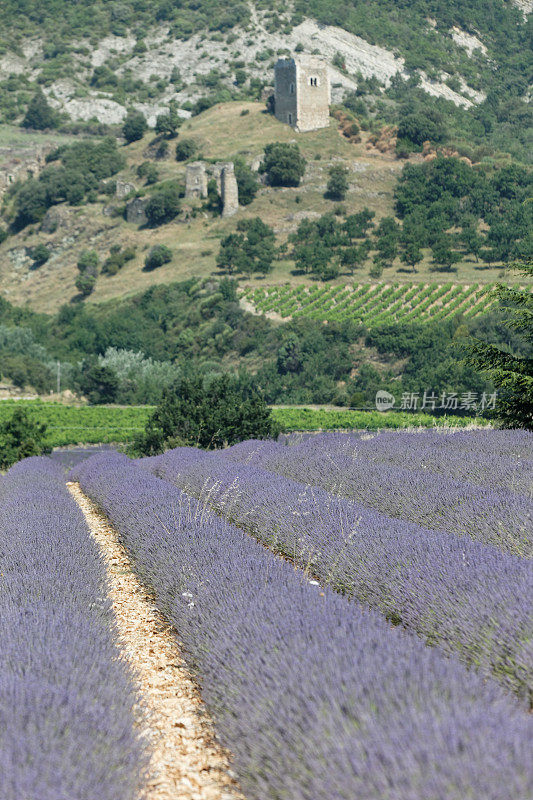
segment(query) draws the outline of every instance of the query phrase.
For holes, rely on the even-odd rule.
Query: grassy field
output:
[[[115,443],[129,442],[136,433],[142,431],[152,410],[150,406],[125,407],[117,406],[72,406],[56,403],[30,400],[32,401],[0,401],[0,423],[10,416],[15,407],[24,406],[33,418],[47,425],[46,443],[52,447],[81,444]]]
[[[0,401],[0,423],[11,415],[15,407],[24,406],[33,418],[47,425],[46,444],[51,447],[57,447],[82,444],[115,443],[126,443],[132,440],[135,433],[142,431],[153,408],[149,406],[69,406],[57,403],[33,401]],[[274,408],[273,416],[280,424],[284,432],[350,429],[367,429],[448,426],[463,427],[474,423],[481,424],[482,420],[474,420],[470,417],[437,417],[422,413],[364,411],[297,407]]]

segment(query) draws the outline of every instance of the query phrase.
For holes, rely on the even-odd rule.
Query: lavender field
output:
[[[282,443],[252,440],[216,452],[184,447],[137,461],[108,450],[71,465],[39,457],[20,462],[0,480],[0,798],[31,800],[173,800],[356,800],[530,800],[533,796],[533,492],[533,435],[518,430],[364,434],[322,434],[304,439],[293,435]],[[146,699],[117,631],[103,559],[88,519],[65,486],[72,481],[117,539],[197,684],[202,706],[231,765],[234,787],[168,791],[146,776],[155,738],[143,734],[138,712]],[[177,717],[172,724],[187,731],[192,723]]]
[[[145,581],[154,588],[161,607],[176,628],[203,687],[203,693],[222,740],[235,756],[235,770],[248,800],[290,800],[374,798],[441,800],[529,798],[533,785],[530,757],[533,723],[525,705],[497,685],[398,627],[392,627],[381,614],[346,599],[273,555],[237,527],[214,515],[205,500],[198,501],[119,455],[101,455],[90,459],[75,470],[73,476],[113,521]],[[185,450],[185,458],[203,464],[204,458]]]
[[[103,564],[78,509],[66,490],[64,472],[48,458],[30,458],[15,465],[0,481],[0,797],[5,800],[58,800],[64,798],[112,800],[135,800],[141,786],[147,751],[135,727],[134,707],[138,700],[130,673],[119,656],[110,605],[106,595]]]

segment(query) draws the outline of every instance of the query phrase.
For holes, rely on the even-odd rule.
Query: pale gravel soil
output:
[[[155,607],[149,593],[136,576],[124,547],[119,543],[117,532],[97,507],[81,490],[77,483],[67,483],[68,488],[84,515],[92,535],[99,546],[105,560],[109,590],[117,625],[120,646],[136,677],[145,707],[139,712],[143,733],[151,744],[152,752],[143,800],[244,800],[228,772],[230,765],[229,756],[216,741],[212,725],[204,706],[197,686],[188,673],[175,635],[169,623]]]

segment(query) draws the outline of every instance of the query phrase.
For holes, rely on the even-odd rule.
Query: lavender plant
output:
[[[382,611],[393,622],[412,629],[426,641],[460,657],[465,664],[475,666],[484,676],[493,677],[529,702],[533,702],[533,664],[529,650],[533,635],[533,618],[530,601],[533,594],[533,562],[500,552],[496,547],[395,519],[317,488],[312,488],[248,464],[233,463],[220,455],[177,449],[149,461],[137,462],[211,506],[271,548],[296,562],[311,574],[341,592],[357,598]],[[249,449],[242,444],[241,453]]]
[[[106,593],[104,565],[77,506],[68,493],[63,470],[46,458],[30,458],[15,465],[0,482],[0,797],[4,800],[125,800],[138,798],[146,763],[145,747],[135,728],[134,706],[137,698],[130,673],[119,656],[110,605]]]
[[[247,800],[417,800],[527,800],[533,790],[531,762],[532,720],[497,685],[482,678],[371,612],[306,579],[303,574],[209,511],[205,503],[198,502],[119,455],[96,456],[76,468],[73,476],[110,517],[143,578],[154,590],[159,606],[176,628],[190,664],[195,671],[222,743],[235,754],[235,769]]]
[[[289,447],[268,442],[263,449],[260,442],[249,442],[243,450],[228,449],[223,457],[235,460],[249,458],[249,452],[255,452],[251,459],[254,464],[300,482],[312,485],[375,509],[387,515],[419,524],[425,527],[463,535],[487,544],[492,544],[507,552],[529,558],[533,557],[533,502],[531,498],[490,484],[488,479],[484,487],[449,477],[444,473],[436,474],[425,468],[413,469],[387,463],[380,463],[368,457],[368,450],[372,451],[372,440],[366,442],[357,437],[322,434]],[[438,440],[434,448],[435,461],[439,457]],[[403,442],[399,439],[398,459],[402,453]],[[425,434],[419,434],[421,446]]]
[[[482,486],[490,486],[531,497],[533,493],[533,433],[525,431],[500,431],[490,430],[460,431],[452,433],[425,430],[420,432],[384,431],[378,434],[353,434],[334,433],[322,434],[314,438],[314,446],[322,450],[326,447],[329,452],[335,451],[351,455],[354,459],[417,470],[423,470],[450,478]],[[238,458],[239,450],[237,446],[232,456],[233,447],[227,451],[227,457]],[[295,435],[288,442],[301,443]]]

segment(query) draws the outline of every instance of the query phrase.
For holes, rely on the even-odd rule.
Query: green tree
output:
[[[160,453],[171,447],[181,445],[198,446],[210,449],[218,448],[251,438],[264,438],[276,436],[279,430],[272,418],[271,411],[259,391],[248,378],[241,376],[237,378],[226,374],[209,380],[202,377],[182,378],[172,387],[164,391],[161,402],[149,419],[144,433],[135,437],[134,450],[141,455],[150,455]]]
[[[167,113],[157,116],[156,121],[155,130],[157,134],[164,134],[171,138],[175,137],[177,130],[181,123],[181,119],[178,113],[178,108],[175,101],[171,101],[169,104],[169,109]]]
[[[175,153],[176,160],[180,162],[188,160],[194,156],[197,150],[197,146],[195,141],[191,138],[183,138],[176,144]]]
[[[16,462],[27,457],[39,455],[49,450],[44,443],[46,432],[46,425],[36,422],[30,418],[26,409],[22,407],[17,407],[9,418],[0,424],[0,469],[6,469]]]
[[[129,143],[142,139],[148,127],[147,122],[141,111],[129,111],[125,119],[122,128],[122,132],[125,139]]]
[[[217,258],[217,265],[229,273],[240,272],[250,275],[254,273],[266,274],[271,271],[274,258],[276,254],[275,232],[258,217],[248,220],[241,220],[237,227],[238,233],[231,233],[221,241],[221,245]]]
[[[405,245],[401,254],[401,261],[408,266],[410,266],[413,272],[416,272],[416,266],[422,260],[423,256],[418,244],[414,241],[408,241]]]
[[[526,343],[528,356],[516,356],[478,338],[472,340],[469,350],[468,362],[477,369],[487,374],[498,390],[498,395],[495,414],[505,427],[533,430],[533,294],[531,290],[505,286],[500,284],[494,291],[494,295],[509,312],[507,327],[513,331],[517,331]],[[527,262],[514,264],[512,268],[521,274],[529,278],[533,277],[533,260]]]
[[[432,252],[435,265],[441,268],[445,271],[451,271],[454,264],[461,260],[461,255],[452,250],[451,245],[452,244],[450,236],[445,233],[441,233],[436,239],[432,245]]]
[[[16,230],[20,230],[26,226],[42,220],[48,207],[48,202],[47,193],[44,185],[40,182],[32,178],[25,182],[18,192],[15,201],[15,215],[14,226]]]
[[[277,370],[282,375],[289,373],[297,373],[301,371],[303,367],[303,359],[300,342],[298,336],[294,333],[289,333],[278,350],[277,355]]]
[[[326,197],[333,200],[340,201],[344,200],[349,187],[348,180],[348,169],[341,165],[333,165],[329,171],[329,178],[326,193]]]
[[[347,216],[343,225],[343,230],[350,242],[357,238],[365,238],[368,230],[374,226],[373,219],[376,213],[365,207],[362,211],[352,215]]]
[[[398,129],[398,140],[407,140],[420,147],[424,141],[441,142],[446,138],[446,130],[443,117],[437,110],[428,108],[424,110],[420,109],[412,112],[407,109],[401,111]]]
[[[87,398],[90,404],[95,405],[99,404],[112,403],[115,401],[119,387],[119,381],[115,372],[111,368],[95,363],[87,362],[82,365],[79,387],[82,392]]]
[[[260,169],[266,173],[268,183],[272,186],[281,186],[294,187],[298,186],[305,172],[306,165],[306,161],[300,152],[298,144],[276,143],[271,143],[265,147],[265,157]]]
[[[41,88],[39,88],[30,102],[25,116],[21,124],[23,127],[38,130],[43,130],[57,127],[60,117],[58,113],[50,106]]]
[[[172,183],[162,188],[153,194],[146,207],[145,212],[149,225],[155,227],[170,222],[176,217],[180,210],[180,190],[178,186]]]
[[[235,175],[238,187],[238,197],[240,205],[247,205],[253,202],[259,187],[255,174],[245,162],[243,158],[236,158],[234,163],[235,169]]]

